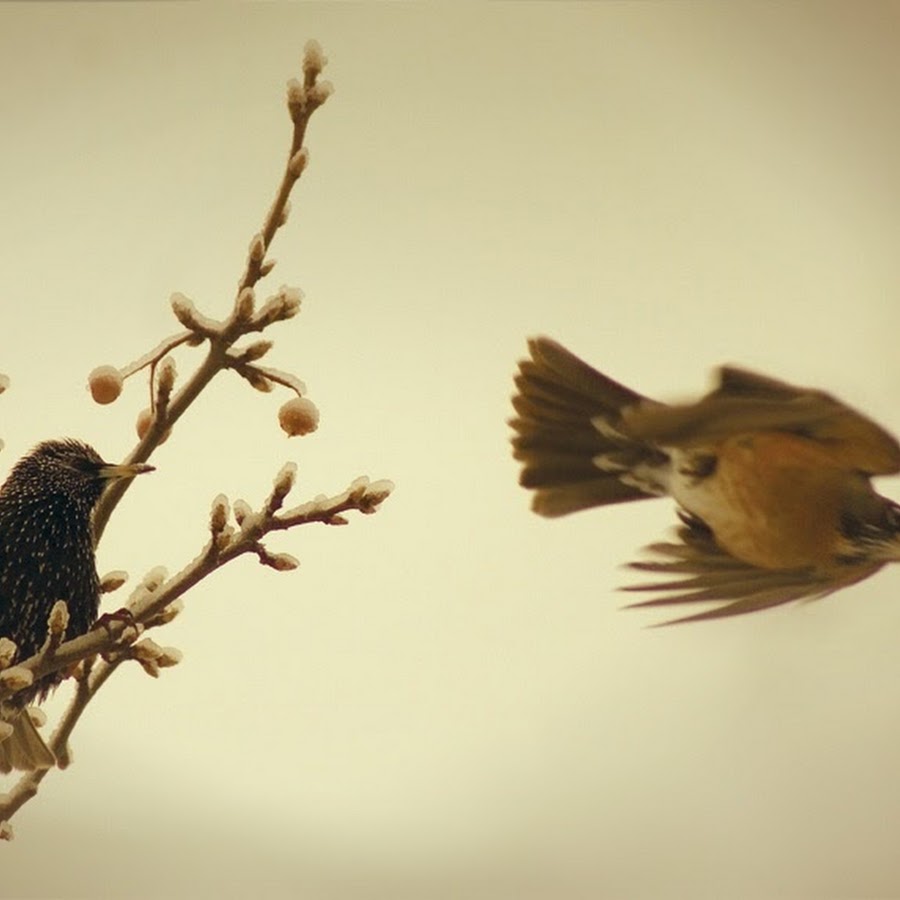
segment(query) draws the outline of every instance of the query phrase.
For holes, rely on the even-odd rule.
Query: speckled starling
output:
[[[46,639],[48,616],[57,600],[67,601],[69,616],[66,636],[67,640],[88,632],[97,618],[99,602],[99,581],[95,565],[92,513],[107,483],[153,469],[145,464],[114,465],[105,462],[91,446],[75,440],[44,441],[18,461],[0,490],[0,635],[14,641],[18,648],[17,659],[24,660],[39,650]],[[14,696],[3,711],[3,718],[15,726],[11,736],[0,742],[0,772],[50,767],[55,761],[24,709],[25,704],[42,700],[63,678],[57,673],[37,680],[29,689]]]

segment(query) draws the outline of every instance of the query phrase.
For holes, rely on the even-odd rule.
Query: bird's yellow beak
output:
[[[98,477],[105,481],[113,481],[125,478],[130,478],[143,473],[154,471],[155,467],[145,463],[134,463],[130,464],[105,464],[98,469]]]

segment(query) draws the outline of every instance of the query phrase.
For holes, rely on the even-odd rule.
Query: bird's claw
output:
[[[115,622],[124,623],[124,629],[118,637],[124,644],[131,644],[139,636],[141,629],[131,610],[124,607],[118,610],[104,614],[97,619],[91,630],[104,629],[110,638],[116,638],[111,625]],[[110,661],[105,653],[100,654],[106,661]],[[128,634],[128,629],[132,629],[133,636]]]

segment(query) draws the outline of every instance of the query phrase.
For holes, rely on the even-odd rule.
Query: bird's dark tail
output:
[[[15,770],[29,771],[50,768],[56,764],[56,758],[39,734],[28,710],[24,709],[7,723],[13,727],[12,734],[0,741],[0,772],[5,774]]]
[[[649,498],[664,492],[653,485],[652,473],[667,464],[668,457],[650,444],[629,438],[616,430],[622,410],[650,400],[601,374],[553,340],[541,336],[528,341],[531,359],[520,361],[513,403],[517,416],[509,421],[516,434],[512,438],[514,457],[523,463],[520,484],[536,490],[532,504],[536,513],[553,518],[590,507]]]

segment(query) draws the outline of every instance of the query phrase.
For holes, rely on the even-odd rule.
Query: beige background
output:
[[[203,544],[210,500],[220,491],[257,502],[285,459],[300,464],[298,499],[342,489],[357,474],[393,478],[398,489],[381,513],[341,529],[302,528],[271,543],[303,560],[300,571],[281,576],[243,559],[190,594],[184,615],[156,639],[182,648],[185,662],[154,683],[134,666],[111,682],[75,735],[76,766],[53,776],[16,821],[17,841],[0,849],[0,897],[566,898],[627,896],[899,896],[900,569],[827,600],[724,623],[652,631],[653,614],[620,611],[621,564],[673,522],[665,501],[545,522],[531,516],[506,444],[512,371],[528,334],[550,333],[617,378],[655,396],[685,396],[704,388],[710,367],[728,359],[832,390],[899,430],[900,4],[848,3],[634,3],[485,5],[0,5],[0,270],[3,286],[0,367],[13,381],[1,402],[2,470],[44,436],[81,435],[113,459],[126,454],[147,389],[138,379],[113,408],[90,403],[84,375],[98,363],[126,364],[176,328],[167,297],[182,290],[212,315],[227,311],[248,242],[271,198],[289,137],[282,90],[310,36],[323,42],[336,92],[308,132],[312,163],[276,247],[272,284],[297,283],[308,295],[300,319],[279,328],[272,363],[305,379],[323,417],[315,437],[287,442],[274,416],[285,395],[263,396],[228,377],[206,394],[155,458],[159,471],[133,487],[100,549],[100,569],[127,568],[135,579],[156,563],[177,571]],[[184,374],[197,357],[178,356]]]

